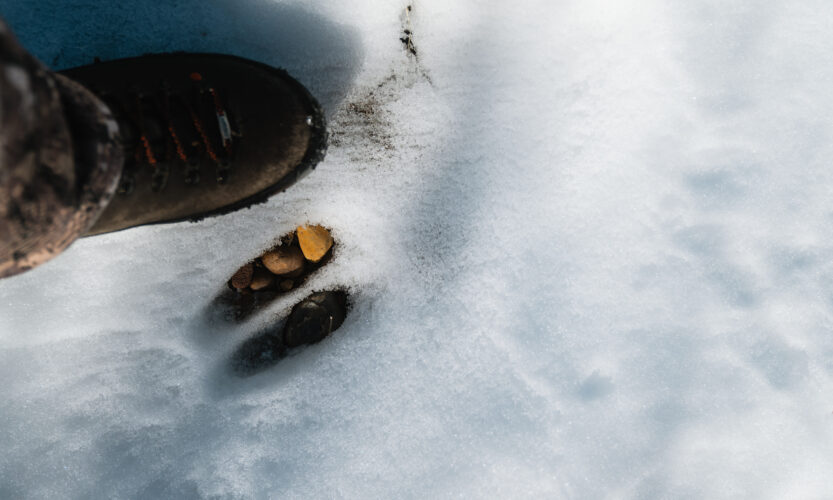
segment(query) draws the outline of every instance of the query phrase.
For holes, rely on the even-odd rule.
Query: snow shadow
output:
[[[1,12],[24,46],[53,69],[63,69],[91,63],[97,57],[104,61],[149,53],[180,51],[225,53],[252,59],[285,69],[308,88],[328,112],[334,111],[349,89],[363,59],[364,50],[354,29],[329,19],[319,13],[293,5],[280,5],[266,0],[206,1],[200,0],[111,2],[98,0],[39,0],[35,2],[13,0],[4,4]]]
[[[282,330],[272,329],[267,329],[244,341],[232,354],[229,365],[230,369],[237,375],[241,377],[248,377],[261,372],[273,366],[286,356],[286,349],[281,340],[280,334]]]

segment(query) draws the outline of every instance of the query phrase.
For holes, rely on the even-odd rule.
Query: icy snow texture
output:
[[[142,228],[80,241],[57,260],[0,286],[0,498],[333,497],[356,498],[509,497],[594,498],[817,498],[833,493],[833,167],[833,58],[833,6],[828,2],[601,2],[481,2],[418,0],[411,15],[419,60],[407,55],[400,40],[405,4],[360,0],[273,3],[237,0],[158,2],[8,0],[2,11],[27,47],[56,68],[167,49],[231,52],[287,68],[323,100],[332,122],[333,146],[321,166],[297,186],[261,206],[201,223]],[[305,286],[241,326],[211,321],[204,308],[235,268],[304,220],[333,227],[340,246],[333,262]],[[355,308],[338,334],[256,376],[241,380],[227,373],[228,357],[245,339],[277,321],[309,290],[345,284],[351,287]]]

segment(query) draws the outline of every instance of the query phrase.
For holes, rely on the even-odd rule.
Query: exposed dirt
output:
[[[412,23],[413,5],[409,5],[403,10],[401,38],[407,57],[397,61],[387,77],[370,87],[357,91],[337,113],[330,124],[330,145],[335,148],[348,148],[350,161],[363,162],[389,160],[394,157],[396,148],[394,138],[399,127],[408,126],[404,124],[395,124],[388,109],[390,104],[400,99],[402,92],[418,82],[432,83],[429,74],[419,61]]]
[[[208,307],[215,311],[220,310],[225,319],[236,321],[241,321],[267,306],[277,299],[302,286],[307,279],[319,269],[331,261],[336,244],[333,245],[320,260],[314,262],[306,261],[300,270],[284,275],[276,275],[265,285],[256,289],[251,288],[252,277],[258,274],[267,275],[270,273],[264,264],[261,255],[243,265],[226,283]],[[269,251],[293,248],[299,249],[298,240],[294,231],[280,238],[280,243]],[[245,281],[236,282],[243,279],[245,273]]]

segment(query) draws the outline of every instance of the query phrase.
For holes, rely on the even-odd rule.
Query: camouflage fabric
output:
[[[17,274],[43,263],[58,254],[92,226],[114,193],[123,162],[123,154],[118,135],[118,127],[108,108],[85,88],[66,78],[52,73],[20,46],[7,26],[0,19],[0,278]]]

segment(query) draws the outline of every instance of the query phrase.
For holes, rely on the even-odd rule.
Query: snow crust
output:
[[[368,1],[67,2],[7,0],[1,12],[24,44],[53,68],[171,49],[229,52],[286,68],[319,97],[329,113],[333,143],[325,161],[301,183],[263,205],[204,222],[140,228],[79,241],[56,260],[0,286],[0,498],[825,498],[833,491],[833,174],[833,59],[833,5],[823,1],[789,2],[417,1],[410,16],[418,58],[407,55],[400,40],[406,3]],[[242,325],[219,322],[205,308],[233,271],[301,222],[331,226],[340,245],[334,259],[303,287]],[[281,319],[307,292],[348,285],[355,307],[337,334],[258,375],[241,379],[229,373],[228,358],[242,342]]]

